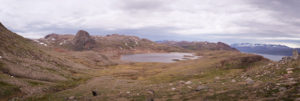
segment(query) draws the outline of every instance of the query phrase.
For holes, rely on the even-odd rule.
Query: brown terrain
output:
[[[47,35],[46,37],[38,40],[36,41],[43,44],[41,45],[46,45],[56,49],[56,50],[61,51],[63,50],[76,51],[90,50],[99,52],[100,53],[104,53],[111,56],[117,56],[117,57],[122,54],[144,53],[163,52],[167,52],[184,51],[184,49],[178,47],[174,47],[166,45],[156,43],[147,39],[142,39],[138,37],[134,36],[127,36],[123,35],[115,34],[104,36],[90,36],[88,32],[81,30],[75,35],[77,36],[65,34],[67,35],[51,34]]]
[[[179,47],[190,50],[199,50],[197,51],[202,50],[223,50],[234,51],[238,51],[237,49],[233,48],[226,44],[221,42],[216,43],[206,42],[196,42],[180,41],[181,42],[173,41],[163,41],[165,42],[160,42],[160,43],[171,46]]]
[[[76,35],[68,34],[63,35],[59,34],[50,34],[41,39],[35,40],[26,39],[12,32],[6,28],[0,22],[0,101],[72,101],[189,101],[240,100],[253,101],[260,100],[264,101],[283,100],[300,101],[300,60],[297,52],[294,52],[293,57],[287,57],[278,62],[268,60],[261,56],[257,55],[242,53],[224,43],[194,42],[174,42],[170,41],[162,43],[157,43],[147,39],[143,39],[133,36],[128,36],[115,34],[104,36],[90,36],[89,33],[83,30],[78,31]],[[190,52],[202,58],[190,60],[183,60],[171,63],[141,62],[127,62],[120,60],[120,56],[124,54],[147,53],[167,53],[170,52]]]

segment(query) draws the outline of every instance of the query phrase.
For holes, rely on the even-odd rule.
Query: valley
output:
[[[272,100],[299,100],[300,89],[300,60],[297,51],[293,56],[285,58],[279,61],[272,61],[259,55],[242,53],[226,44],[221,42],[216,43],[204,42],[177,42],[169,41],[161,43],[157,43],[147,39],[143,39],[135,36],[128,36],[115,34],[104,36],[92,36],[87,32],[83,30],[79,30],[76,35],[68,34],[50,34],[41,39],[33,40],[24,38],[11,31],[0,23],[0,101],[5,101],[9,100],[14,101],[195,101],[228,100],[244,100],[248,101],[261,100],[265,101]],[[124,61],[135,58],[133,61]],[[125,60],[123,56],[129,56]]]

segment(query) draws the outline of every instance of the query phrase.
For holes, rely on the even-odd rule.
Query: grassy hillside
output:
[[[199,51],[208,50],[225,50],[234,51],[238,51],[237,49],[233,48],[226,44],[221,42],[216,43],[206,42],[199,42],[195,41],[191,42],[185,41],[178,41],[180,42],[174,41],[161,41],[163,42],[159,42],[159,43],[171,46],[178,47],[189,50]]]
[[[44,50],[32,41],[24,38],[12,32],[6,28],[0,23],[0,57],[1,55],[0,62],[0,87],[1,91],[0,93],[1,99],[7,99],[16,96],[29,96],[46,92],[53,90],[52,86],[58,86],[67,82],[76,82],[79,80],[84,79],[79,76],[75,76],[74,74],[83,73],[85,72],[86,67],[60,57],[49,52]]]
[[[244,78],[239,78],[237,77],[269,63],[270,61],[263,58],[253,61],[252,58],[260,58],[260,56],[230,51],[202,51],[197,54],[201,54],[202,59],[181,61],[173,63],[135,63],[121,64],[109,67],[105,69],[95,70],[91,73],[99,75],[98,76],[77,87],[41,97],[34,97],[33,100],[45,100],[49,99],[54,100],[74,99],[79,100],[94,100],[101,99],[102,101],[123,100],[143,101],[151,99],[159,101],[164,101],[193,100],[197,101],[201,100],[210,99],[215,100],[220,98],[210,96],[219,96],[217,92],[224,92],[234,90],[229,87],[233,87],[241,89],[247,85]],[[230,59],[233,61],[240,61],[238,62],[232,62],[230,66],[226,65],[222,65],[222,62]],[[100,95],[96,96],[92,96],[92,91],[95,91]],[[197,91],[198,86],[203,86],[204,88]],[[237,81],[231,84],[232,79]],[[237,66],[241,64],[246,64],[242,66]]]
[[[63,100],[67,99],[76,100],[93,100],[110,101],[114,100],[135,101],[155,100],[156,101],[180,101],[227,100],[247,100],[252,101],[261,100],[265,101],[284,100],[292,101],[298,99],[300,92],[299,90],[300,70],[299,66],[300,60],[288,60],[277,62],[272,62],[260,56],[229,51],[202,51],[198,53],[204,56],[200,59],[194,60],[181,61],[174,63],[133,63],[111,66],[104,70],[96,70],[92,72],[98,76],[77,87],[59,92],[40,97],[33,97],[32,100]],[[98,92],[97,96],[92,95],[92,91]],[[230,60],[234,62],[223,62]]]

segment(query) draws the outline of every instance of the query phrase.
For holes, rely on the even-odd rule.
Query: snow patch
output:
[[[38,43],[41,45],[47,46],[48,45],[42,42]]]
[[[232,44],[231,46],[238,47],[271,47],[276,48],[274,47],[278,48],[276,47],[281,48],[288,48],[288,47],[283,45],[277,44],[279,45],[275,44],[261,44],[247,43],[240,43],[236,44]]]
[[[66,40],[62,41],[64,42],[59,43],[59,45],[62,45],[66,43]]]

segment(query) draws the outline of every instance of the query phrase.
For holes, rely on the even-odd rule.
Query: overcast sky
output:
[[[27,38],[40,38],[50,33],[61,33],[74,34],[80,29],[86,30],[93,35],[103,35],[115,33],[133,35],[154,40],[178,40],[201,41],[210,41],[215,42],[220,41],[228,43],[239,43],[243,42],[258,43],[264,43],[283,44],[292,47],[300,47],[300,0],[0,0],[0,22],[13,31]]]

